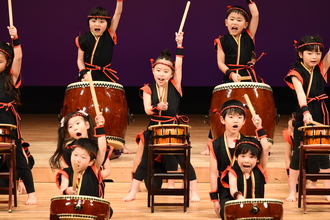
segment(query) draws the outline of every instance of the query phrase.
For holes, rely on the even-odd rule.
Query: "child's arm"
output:
[[[176,88],[180,90],[181,89],[182,73],[183,54],[183,49],[182,45],[183,41],[183,32],[179,33],[175,33],[176,37],[175,40],[177,44],[177,51],[175,63],[175,70],[174,75],[173,77],[176,83]]]
[[[78,193],[75,190],[74,191],[72,185],[70,188],[69,185],[69,179],[63,175],[61,175],[61,181],[60,190],[61,194],[71,195],[75,195]]]
[[[22,52],[21,45],[18,43],[18,45],[15,45],[15,42],[18,42],[18,37],[17,31],[16,27],[12,26],[13,27],[7,27],[9,31],[9,35],[12,36],[13,36],[13,40],[14,44],[13,46],[14,56],[11,69],[13,84],[15,85],[19,77],[21,69],[22,61]]]
[[[213,152],[213,149],[210,149],[210,182],[211,192],[218,192],[218,169],[217,164],[218,164],[217,160],[215,156],[212,152]],[[217,200],[212,200],[214,207],[214,211],[219,217],[220,209],[219,199]]]
[[[251,34],[252,39],[254,38],[257,31],[259,20],[259,12],[257,7],[254,1],[252,0],[247,0],[248,4],[249,4],[249,8],[251,15],[251,19],[248,28]]]
[[[147,115],[151,115],[156,114],[151,110],[155,107],[152,105],[151,96],[151,95],[147,93],[144,90],[143,93],[143,99],[144,109]],[[168,104],[163,102],[161,102],[157,104],[157,107],[159,110],[166,111],[168,107]]]
[[[324,58],[322,62],[323,62],[324,74],[327,73],[328,70],[330,65],[330,48],[329,50],[325,56],[324,57]]]
[[[111,33],[115,33],[119,23],[120,19],[123,9],[123,0],[117,0],[117,2],[115,12],[112,18],[110,27]]]
[[[84,55],[84,51],[80,48],[78,47],[77,63],[78,68],[80,72],[85,71]],[[84,74],[84,75],[80,73],[80,74],[84,76],[81,77],[87,80],[88,79],[87,76],[88,78],[87,74]]]
[[[225,64],[225,54],[222,48],[219,44],[220,44],[220,41],[219,43],[217,46],[217,60],[218,68],[225,74],[226,74],[228,70],[230,73],[230,71],[229,67]],[[240,75],[233,71],[232,72],[229,77],[229,79],[233,80],[235,82],[239,82]]]
[[[258,131],[263,130],[263,132],[260,132],[262,136],[260,137],[258,136],[259,132],[257,132],[257,138],[260,139],[260,143],[262,147],[262,153],[260,157],[260,162],[259,162],[262,168],[265,170],[268,162],[268,157],[270,148],[269,144],[267,140],[267,136],[262,127],[262,120],[259,115],[256,115],[252,117],[252,120],[256,128],[256,131]],[[262,134],[263,133],[265,134]]]
[[[292,82],[294,86],[297,96],[298,102],[300,107],[307,106],[306,95],[304,91],[301,83],[296,76],[292,76]],[[305,124],[309,124],[312,119],[312,116],[309,111],[307,111],[303,113],[303,121]]]
[[[95,168],[98,170],[99,170],[104,160],[106,152],[107,146],[107,144],[105,134],[103,129],[102,135],[101,133],[98,137],[98,150],[95,163],[94,164]],[[102,114],[102,112],[100,112],[95,118],[95,123],[96,121],[97,128],[102,128],[105,122],[105,120]],[[98,132],[96,132],[96,135],[98,135]]]
[[[230,189],[230,193],[234,199],[241,200],[239,199],[244,199],[243,195],[241,194],[243,193],[237,193],[238,191],[237,182],[237,178],[230,172],[228,172],[229,183]]]

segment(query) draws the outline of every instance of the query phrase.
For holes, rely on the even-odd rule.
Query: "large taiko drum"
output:
[[[165,145],[163,146],[172,145],[183,145],[188,143],[189,141],[190,136],[189,129],[192,128],[188,125],[182,124],[160,124],[162,125],[157,125],[149,126],[149,128],[152,132],[151,139],[151,144],[156,145]]]
[[[224,209],[224,214],[225,220],[253,219],[254,220],[283,220],[283,202],[279,200],[273,199],[245,199],[243,200],[238,200],[226,201]]]
[[[299,128],[299,130],[303,130],[303,144],[306,145],[320,145],[325,144],[329,145],[330,143],[330,126],[328,125],[314,125],[312,126],[304,126]]]
[[[98,100],[99,108],[103,115],[106,121],[104,127],[105,125],[105,130],[107,142],[117,150],[121,149],[123,147],[128,123],[128,107],[124,87],[117,83],[98,81],[93,82],[96,95]],[[61,116],[64,116],[71,112],[75,112],[78,108],[85,111],[91,115],[94,120],[96,114],[89,85],[89,82],[76,82],[78,83],[73,83],[67,86],[62,108]]]
[[[97,197],[74,195],[64,195],[62,196],[56,196],[51,199],[50,212],[50,220],[67,220],[96,219],[101,220],[110,219],[110,202],[106,200]]]
[[[219,85],[214,88],[211,102],[210,111],[210,125],[213,138],[215,139],[219,137],[224,133],[225,129],[224,125],[220,122],[220,115],[215,112],[220,111],[222,104],[228,100],[233,99],[240,100],[243,104],[247,104],[245,99],[244,94],[248,95],[253,106],[257,114],[261,117],[262,121],[262,125],[265,130],[270,142],[273,142],[274,135],[277,117],[277,113],[273,96],[272,89],[269,85],[263,83],[247,82],[240,82],[236,83],[227,83]],[[246,119],[245,123],[240,131],[243,134],[247,136],[255,136],[255,127],[252,122],[252,115],[248,109],[246,112]]]
[[[0,143],[12,143],[12,139],[11,130],[16,128],[16,126],[11,124],[0,124]]]

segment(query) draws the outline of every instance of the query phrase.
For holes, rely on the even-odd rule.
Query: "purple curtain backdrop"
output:
[[[95,6],[106,7],[112,16],[114,12],[116,1],[112,0],[89,1],[83,0],[58,0],[54,1],[46,0],[32,0],[24,1],[12,0],[14,19],[14,25],[18,28],[23,50],[23,66],[22,70],[24,86],[65,86],[76,81],[78,69],[76,64],[77,50],[74,40],[79,34],[88,31],[87,22],[87,14]],[[174,32],[178,31],[183,13],[186,5],[187,0],[124,0],[124,9],[120,23],[117,30],[118,44],[114,50],[113,69],[117,71],[120,78],[119,83],[125,86],[141,86],[145,83],[153,82],[149,59],[156,58],[161,50],[168,48],[175,54]],[[256,49],[257,55],[264,51],[268,53],[256,65],[257,74],[264,78],[265,82],[272,86],[285,86],[283,78],[292,66],[295,60],[295,52],[291,42],[295,39],[299,40],[302,36],[316,34],[323,38],[325,45],[325,52],[327,52],[330,44],[330,33],[328,16],[330,5],[330,0],[298,0],[274,1],[256,0],[260,15],[260,21],[256,39]],[[183,86],[215,86],[221,83],[223,73],[218,69],[216,61],[216,53],[213,48],[213,39],[228,32],[224,24],[226,5],[240,5],[247,7],[246,0],[191,0],[191,4],[184,28],[185,35],[184,42],[185,49]],[[0,41],[10,41],[6,27],[8,23],[7,1],[3,0],[1,4],[0,23],[1,32]]]

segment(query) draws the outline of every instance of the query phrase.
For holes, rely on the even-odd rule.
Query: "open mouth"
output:
[[[233,128],[236,128],[234,129],[238,128],[238,125],[234,125]]]
[[[237,27],[233,27],[231,28],[233,31],[237,31],[239,29]]]
[[[166,79],[160,78],[157,79],[160,81],[164,81]]]
[[[80,133],[76,133],[77,138],[78,137],[81,137],[83,135]]]

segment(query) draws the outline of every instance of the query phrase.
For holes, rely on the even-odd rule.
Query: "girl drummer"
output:
[[[224,189],[221,194],[221,216],[224,220],[224,206],[227,201],[235,199],[239,200],[247,198],[264,198],[264,184],[266,184],[266,169],[268,158],[269,148],[264,148],[256,138],[250,137],[245,137],[237,141],[234,154],[236,158],[236,162],[233,166],[229,166],[221,175],[221,181],[224,187],[229,188],[229,191]],[[223,181],[228,174],[228,182]],[[266,141],[267,142],[266,138],[262,138]]]
[[[61,169],[67,167],[72,166],[71,161],[71,155],[73,150],[72,146],[76,144],[75,142],[81,138],[89,138],[94,140],[98,139],[97,140],[100,145],[103,145],[104,139],[103,135],[104,129],[103,125],[104,123],[104,118],[101,113],[94,118],[98,126],[94,127],[93,121],[90,115],[83,111],[76,111],[78,112],[73,112],[62,118],[60,127],[58,130],[58,138],[57,149],[51,157],[49,161],[50,165],[52,169]],[[103,172],[105,176],[102,177],[107,178],[110,174],[110,162],[109,158],[112,151],[107,148],[107,152],[104,158],[104,166],[109,172],[107,173]],[[99,131],[103,134],[98,134]],[[102,121],[103,123],[97,122]],[[95,134],[93,133],[95,129]]]
[[[107,10],[101,7],[96,7],[89,12],[88,19],[88,24],[90,31],[76,38],[76,44],[78,48],[78,54],[77,63],[79,70],[79,81],[84,80],[88,80],[87,72],[90,71],[94,81],[100,81],[117,82],[119,79],[116,72],[110,68],[113,54],[113,49],[117,42],[117,37],[116,32],[123,9],[123,0],[117,0],[114,16],[111,18]],[[132,153],[124,144],[123,150],[122,148],[123,153]]]
[[[221,107],[220,116],[221,122],[225,127],[225,131],[223,135],[213,141],[209,143],[210,155],[210,184],[211,188],[210,197],[213,202],[214,210],[218,216],[224,211],[220,210],[219,193],[221,198],[224,196],[220,193],[226,192],[223,187],[219,180],[222,172],[229,166],[234,164],[235,160],[234,152],[236,141],[246,137],[240,133],[240,130],[245,123],[245,108],[241,102],[233,99],[225,102]],[[262,121],[259,115],[255,115],[252,119],[253,123],[256,127],[256,133],[260,140],[263,148],[267,151],[269,147],[266,136],[265,132],[262,126]],[[221,204],[223,202],[220,200]]]
[[[20,176],[26,188],[28,199],[25,203],[27,205],[32,205],[37,204],[37,200],[35,192],[32,173],[22,146],[21,141],[20,118],[17,112],[17,106],[20,102],[18,90],[21,84],[21,78],[20,76],[22,60],[22,49],[18,38],[17,29],[13,26],[8,27],[9,35],[13,37],[13,44],[9,45],[6,43],[0,43],[0,94],[0,123],[16,125],[17,129],[12,130],[12,134],[15,141],[16,149],[16,168],[18,176]]]
[[[151,125],[162,124],[176,124],[180,123],[180,116],[177,115],[180,99],[182,95],[182,90],[181,86],[182,74],[183,50],[182,44],[183,40],[183,33],[176,33],[177,51],[175,65],[170,57],[170,53],[168,50],[162,51],[161,55],[155,60],[157,61],[152,60],[152,71],[155,79],[155,83],[151,85],[146,85],[140,89],[143,91],[143,100],[145,112],[149,115],[151,115],[151,120],[148,127]],[[148,147],[149,139],[151,135],[151,131],[147,129],[147,130],[139,134],[137,137],[138,148],[134,163],[135,164],[133,168],[134,176],[129,194],[123,198],[123,201],[130,201],[134,200],[139,188],[141,181],[147,177],[148,165]],[[190,189],[192,193],[191,201],[200,201],[197,186],[196,174],[192,166],[190,164]],[[167,102],[161,101],[165,91],[166,85],[168,85],[167,93],[168,95]],[[183,161],[179,161],[180,157],[176,157],[181,165]]]
[[[330,54],[328,51],[323,60],[321,60],[324,47],[322,40],[319,36],[306,36],[301,39],[297,47],[296,44],[298,43],[294,40],[294,46],[296,47],[297,59],[292,70],[291,69],[284,79],[288,85],[296,94],[298,100],[298,104],[296,111],[296,117],[294,129],[294,151],[290,165],[289,188],[289,194],[286,200],[289,201],[296,201],[296,191],[295,186],[299,173],[299,147],[303,132],[298,130],[298,128],[311,123],[315,121],[329,126],[329,114],[324,100],[328,98],[324,90],[325,83],[327,82],[327,71],[330,65]],[[326,155],[309,155],[307,163],[311,163],[314,168],[309,170],[309,172],[314,173],[325,172],[329,173],[330,171],[329,157]],[[323,183],[325,188],[330,188],[330,181],[325,179]],[[330,202],[330,195],[325,198]]]
[[[224,73],[223,82],[237,82],[241,81],[262,82],[264,81],[257,76],[254,70],[254,65],[257,60],[254,53],[254,39],[257,29],[259,21],[259,14],[257,6],[253,0],[246,0],[249,5],[249,9],[252,16],[250,20],[247,10],[240,6],[228,6],[227,15],[225,21],[229,33],[214,40],[214,43],[217,54],[217,61],[219,69]],[[242,80],[241,76],[246,76],[251,79]]]

